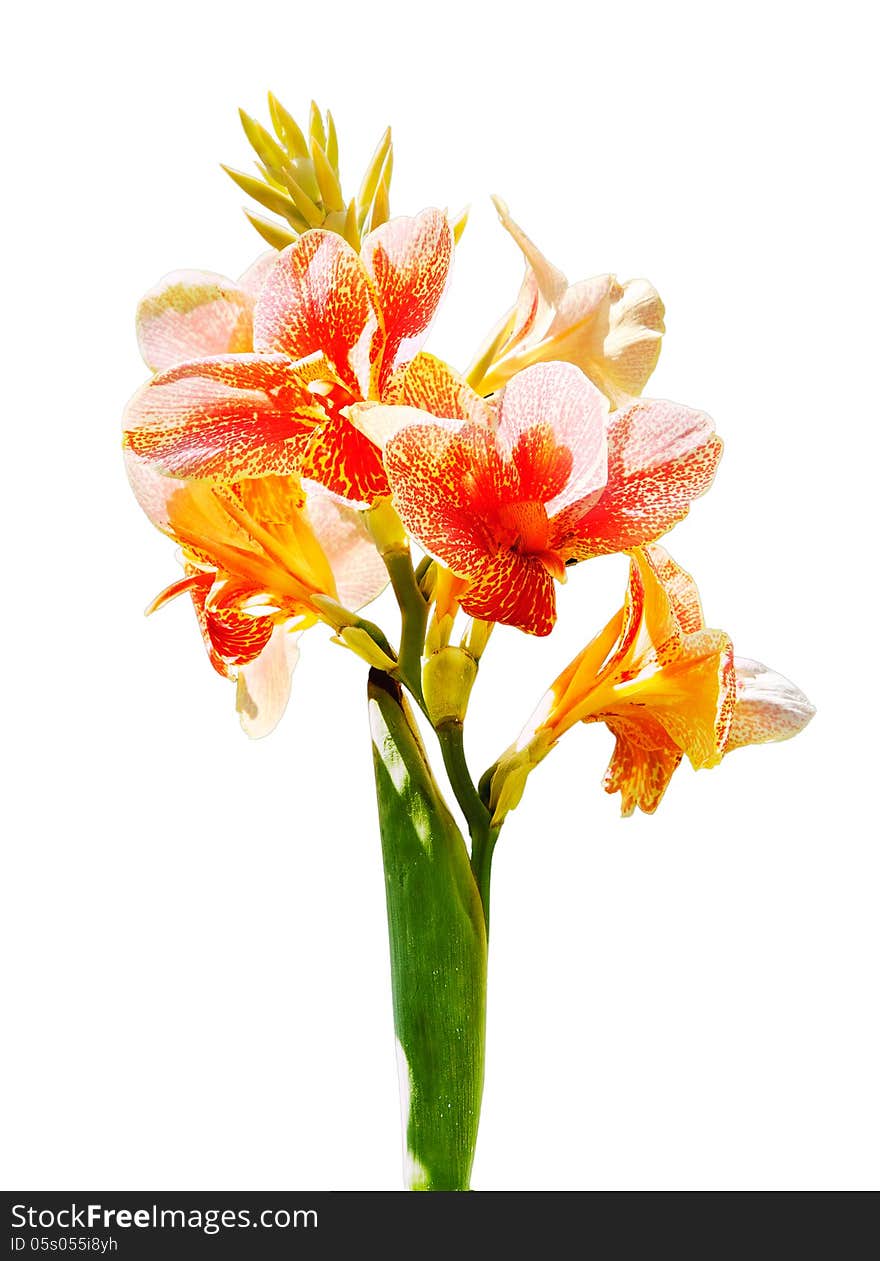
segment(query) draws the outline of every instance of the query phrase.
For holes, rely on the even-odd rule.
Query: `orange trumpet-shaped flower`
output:
[[[604,275],[570,284],[562,273],[546,259],[509,214],[504,201],[494,198],[500,221],[522,251],[526,261],[526,274],[515,306],[503,320],[466,375],[483,395],[501,387],[518,371],[533,363],[562,359],[581,368],[617,408],[629,397],[640,395],[658,360],[664,326],[664,306],[656,290],[645,279],[619,283],[613,275]]]
[[[621,792],[623,815],[630,815],[637,806],[646,813],[654,812],[673,774],[685,755],[696,769],[715,766],[727,752],[743,745],[791,738],[807,724],[815,709],[792,683],[755,662],[734,657],[731,639],[723,632],[706,628],[695,582],[660,546],[653,545],[634,551],[625,606],[554,682],[516,744],[499,760],[492,779],[492,805],[499,819],[518,802],[528,773],[576,722],[604,722],[617,738],[605,779],[606,792]]]
[[[128,452],[126,462],[130,482],[142,507],[155,525],[181,545],[185,575],[156,597],[150,612],[186,591],[191,595],[210,660],[222,676],[237,679],[237,706],[244,729],[252,736],[266,735],[279,722],[288,698],[300,633],[320,619],[334,624],[327,601],[336,601],[353,610],[372,600],[385,587],[388,577],[359,513],[318,490],[306,497],[296,479],[271,476],[221,487],[204,480],[184,481],[158,474],[151,465]]]
[[[196,302],[194,312],[174,308],[194,299],[164,292],[141,316],[142,336],[154,364],[164,369],[131,400],[126,417],[125,444],[134,455],[168,476],[232,482],[244,477],[302,475],[350,502],[368,505],[389,490],[379,451],[347,418],[352,403],[381,399],[393,374],[415,352],[439,304],[450,267],[453,239],[447,219],[439,210],[426,210],[416,217],[393,219],[365,237],[359,254],[339,235],[321,229],[307,232],[259,271],[259,296],[226,291],[213,301]],[[169,330],[176,345],[195,328],[194,341],[208,331],[209,354],[168,364],[161,332]]]
[[[568,363],[538,364],[518,374],[488,403],[438,361],[422,353],[388,395],[398,406],[358,410],[356,422],[377,437],[385,424],[385,464],[395,505],[405,525],[425,550],[467,583],[459,603],[472,617],[511,624],[536,635],[548,634],[555,622],[555,580],[563,580],[568,562],[636,546],[658,537],[686,515],[691,501],[709,487],[723,446],[706,414],[663,401],[633,400],[628,408],[608,416],[606,399],[581,371]]]

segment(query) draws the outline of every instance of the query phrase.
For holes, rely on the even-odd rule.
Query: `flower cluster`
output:
[[[684,755],[697,767],[715,765],[731,747],[793,735],[813,713],[794,685],[755,663],[735,657],[727,634],[706,629],[694,581],[656,544],[711,485],[723,446],[708,415],[678,403],[641,397],[659,353],[664,326],[661,299],[647,281],[620,282],[610,274],[570,284],[496,202],[502,224],[523,251],[527,271],[518,297],[464,375],[420,348],[448,286],[457,230],[440,208],[388,219],[389,138],[360,197],[346,207],[339,184],[335,127],[313,119],[310,143],[275,101],[272,117],[286,149],[248,120],[266,182],[233,174],[240,186],[286,217],[286,229],[256,225],[273,245],[237,282],[212,273],[174,272],[144,297],[137,312],[138,339],[152,377],[133,397],[124,416],[124,451],[132,488],[151,520],[181,547],[184,572],[151,606],[188,591],[214,666],[237,681],[238,708],[246,730],[259,736],[272,728],[284,710],[300,632],[319,621],[366,659],[396,674],[432,716],[428,680],[442,677],[456,722],[462,721],[467,695],[454,702],[455,668],[437,669],[459,607],[474,620],[453,660],[476,662],[474,624],[484,647],[492,625],[501,623],[544,637],[557,621],[555,587],[576,563],[614,551],[630,555],[630,581],[623,609],[559,676],[524,733],[483,779],[485,801],[498,822],[518,800],[529,772],[575,723],[602,721],[616,738],[605,788],[621,793],[624,812],[653,810]],[[399,651],[359,613],[391,577],[404,618]],[[417,571],[410,562],[410,541],[425,554]],[[462,669],[469,695],[475,669]]]

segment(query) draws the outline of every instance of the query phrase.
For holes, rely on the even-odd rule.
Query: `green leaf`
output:
[[[386,673],[370,671],[369,700],[388,912],[395,1028],[401,1053],[400,1068],[407,1153],[407,1184],[411,1189],[460,1190],[468,1188],[478,1124],[483,1082],[487,945],[482,906],[463,839],[433,779],[425,751],[399,686]]]

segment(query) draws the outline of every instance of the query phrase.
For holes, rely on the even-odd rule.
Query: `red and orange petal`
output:
[[[566,363],[537,364],[515,375],[497,398],[496,444],[504,460],[512,462],[518,474],[517,498],[542,503],[550,517],[590,497],[605,485],[607,476],[606,419],[608,402],[579,369]]]
[[[269,640],[274,626],[269,617],[251,617],[244,614],[232,603],[217,603],[217,597],[222,598],[224,584],[217,582],[217,574],[213,572],[202,572],[191,566],[187,566],[187,575],[193,582],[189,588],[200,629],[210,660],[217,672],[226,677],[230,677],[230,667],[254,660],[262,652]]]
[[[378,298],[386,337],[379,383],[380,390],[396,367],[415,353],[435,314],[447,283],[453,251],[453,235],[445,214],[436,209],[428,209],[413,217],[397,217],[367,235],[362,244],[361,256]]]
[[[631,815],[636,807],[648,814],[655,812],[683,755],[681,751],[660,725],[647,716],[637,721],[623,717],[606,718],[606,724],[615,737],[615,747],[604,778],[604,788],[607,793],[621,792],[621,813],[625,816]]]
[[[178,478],[207,478],[225,482],[271,474],[288,475],[298,472],[314,427],[325,419],[324,409],[283,358],[250,355],[221,357],[183,364],[158,375],[136,394],[128,406],[124,421],[124,445],[136,456],[153,464],[161,473]]]
[[[703,494],[711,485],[724,445],[714,432],[712,420],[703,413],[661,400],[640,400],[625,410],[612,414],[608,430],[608,480],[603,494],[578,523],[570,523],[559,546],[568,558],[583,559],[602,554],[628,550],[658,538],[687,515],[692,500]]]
[[[460,601],[462,609],[472,617],[513,626],[525,632],[544,637],[552,631],[556,618],[556,606],[554,580],[541,560],[509,551],[502,551],[483,560],[476,568]]]
[[[480,480],[485,481],[480,461],[479,442],[491,444],[491,432],[472,426],[461,428],[452,421],[446,425],[434,423],[410,425],[398,431],[387,443],[384,454],[385,465],[395,505],[407,529],[425,550],[461,577],[470,577],[495,550],[495,545],[473,502],[480,493]]]
[[[324,417],[324,423],[315,430],[306,449],[301,472],[302,478],[316,483],[331,493],[354,505],[369,507],[379,498],[389,494],[388,480],[379,448],[344,416],[336,412]]]
[[[262,288],[254,312],[254,348],[264,352],[281,352],[296,361],[322,351],[332,364],[336,374],[354,398],[375,397],[375,384],[385,335],[375,293],[360,257],[337,233],[318,229],[309,231],[280,253]]]
[[[136,315],[136,328],[139,347],[145,362],[152,371],[157,372],[192,359],[215,355],[242,353],[252,350],[253,296],[240,285],[218,274],[198,271],[177,271],[165,276],[139,303]]]

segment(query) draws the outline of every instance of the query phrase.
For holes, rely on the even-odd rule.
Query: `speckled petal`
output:
[[[384,339],[384,329],[374,290],[359,255],[336,233],[319,229],[310,231],[281,251],[262,287],[254,312],[254,347],[261,352],[282,352],[296,361],[322,351],[331,362],[339,378],[355,398],[376,397],[375,386]]]
[[[173,477],[206,478],[230,482],[240,478],[297,473],[316,424],[324,421],[325,413],[282,356],[227,356],[177,366],[157,376],[130,401],[124,421],[124,445],[137,456],[152,463],[159,471]]]
[[[550,634],[556,619],[555,587],[553,579],[540,560],[508,551],[502,551],[483,561],[476,571],[460,602],[465,612],[484,621],[503,623],[537,636]]]
[[[444,563],[459,577],[469,577],[478,571],[492,550],[486,532],[472,503],[476,487],[476,474],[480,471],[473,447],[466,439],[466,431],[448,422],[444,424],[409,425],[392,436],[385,447],[385,465],[396,508],[407,529],[427,552]]]
[[[413,217],[398,217],[384,224],[366,236],[360,253],[378,296],[386,337],[380,384],[387,380],[396,367],[415,354],[434,316],[444,291],[449,273],[453,250],[453,235],[445,214],[435,209],[428,209]]]
[[[570,531],[562,549],[568,557],[580,559],[611,552],[624,551],[656,539],[687,515],[692,500],[705,492],[712,482],[723,447],[710,418],[704,413],[661,400],[641,400],[610,416],[608,432],[608,481],[601,498]]]
[[[377,498],[389,495],[389,485],[379,448],[346,417],[338,412],[325,417],[325,423],[315,430],[308,447],[302,467],[302,477],[317,484],[346,502],[363,507],[370,507]]]
[[[428,353],[420,352],[413,360],[397,371],[388,382],[383,394],[384,403],[409,407],[421,410],[435,417],[463,421],[472,420],[478,423],[491,423],[492,409],[460,376],[443,361]]]
[[[621,812],[624,817],[632,815],[636,807],[648,815],[655,812],[675,771],[682,760],[682,752],[660,724],[646,714],[637,720],[621,716],[606,719],[606,724],[615,737],[615,747],[604,778],[604,790],[610,794],[621,792]]]

